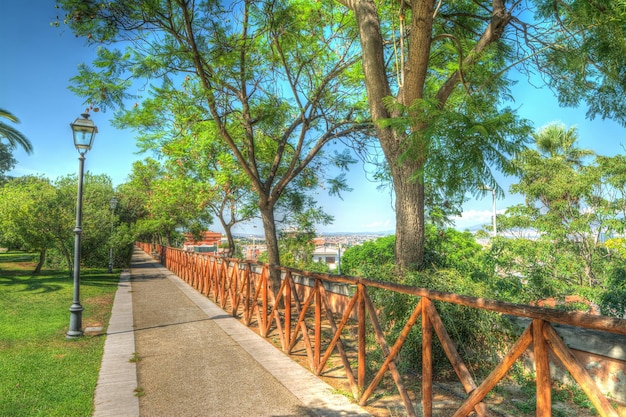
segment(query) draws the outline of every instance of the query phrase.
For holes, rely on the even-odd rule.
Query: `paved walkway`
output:
[[[262,338],[233,318],[140,250],[135,248],[131,271],[122,274],[107,332],[102,365],[95,394],[95,417],[178,416],[260,417],[265,416],[285,417],[290,416],[369,416],[366,412],[339,394],[333,394],[332,388],[296,363]]]

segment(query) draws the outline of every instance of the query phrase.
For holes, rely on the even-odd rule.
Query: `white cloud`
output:
[[[363,229],[369,231],[384,231],[395,228],[393,221],[389,219],[385,219],[381,221],[375,221],[368,224],[363,225]]]
[[[457,229],[463,229],[486,225],[490,225],[492,221],[492,215],[494,213],[490,210],[468,210],[464,211],[460,217],[453,217],[454,222]],[[497,210],[497,214],[502,214],[506,210]]]

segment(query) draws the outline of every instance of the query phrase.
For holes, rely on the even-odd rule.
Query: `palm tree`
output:
[[[9,146],[13,148],[20,146],[29,154],[33,153],[33,148],[31,142],[20,132],[11,126],[0,121],[0,139],[5,138],[9,141]],[[14,123],[19,123],[19,119],[9,112],[3,109],[0,109],[0,118],[7,119]]]
[[[513,186],[513,189],[523,193],[532,200],[541,202],[548,210],[554,207],[555,203],[559,204],[566,203],[571,207],[577,207],[580,196],[571,194],[573,188],[564,186],[573,183],[581,174],[584,167],[586,158],[594,155],[593,150],[577,148],[578,134],[576,127],[567,128],[561,123],[550,123],[532,134],[537,149],[528,149],[518,155],[515,161],[520,179],[520,183]],[[563,187],[556,186],[561,182]]]
[[[594,155],[594,152],[588,149],[580,149],[575,146],[578,139],[577,127],[566,128],[565,125],[558,123],[550,123],[532,135],[535,140],[537,148],[542,155],[547,158],[552,158],[566,163],[576,168],[582,168],[585,157]]]

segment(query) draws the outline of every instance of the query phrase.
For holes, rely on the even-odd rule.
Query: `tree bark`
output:
[[[67,264],[70,277],[71,279],[73,276],[73,263],[72,256],[69,250],[63,242],[62,238],[58,237],[59,244],[58,248],[59,247],[65,259]]]
[[[393,164],[392,171],[394,187],[396,198],[396,231],[395,252],[396,268],[401,272],[410,269],[417,269],[422,265],[424,249],[424,192],[423,175],[420,180],[415,180],[415,173],[422,168],[421,161],[406,160],[403,164]]]
[[[396,198],[396,232],[395,255],[396,266],[401,270],[419,266],[423,260],[424,236],[424,191],[423,176],[415,175],[422,171],[424,158],[415,159],[407,158],[402,162],[398,161],[406,149],[406,136],[401,135],[389,128],[383,128],[376,124],[378,138],[391,170]],[[374,122],[395,116],[388,112],[383,103],[383,99],[392,95],[386,71],[383,43],[379,20],[374,1],[368,0],[358,0],[348,4],[354,11],[359,29],[363,58],[363,68],[371,115]],[[430,32],[422,28],[423,33],[421,44],[426,44],[426,53],[419,54],[414,46],[410,58],[414,66],[408,71],[407,86],[411,82],[411,87],[400,93],[402,103],[406,105],[422,95],[430,44]],[[429,3],[432,10],[432,1],[414,3]],[[418,67],[419,61],[425,61],[420,64],[423,68]],[[427,20],[420,25],[430,24]]]
[[[225,233],[227,238],[228,244],[228,248],[227,257],[233,257],[235,252],[235,242],[232,233],[232,225],[228,223],[228,224],[223,222],[224,233]]]
[[[260,212],[263,224],[267,250],[268,258],[268,263],[272,266],[280,266],[280,258],[276,226],[274,214],[274,206],[268,202],[261,201],[259,205]],[[276,296],[281,284],[281,278],[280,271],[270,268],[270,285],[273,292]]]
[[[34,274],[39,274],[44,264],[45,263],[47,250],[46,249],[42,249],[41,251],[40,249],[40,254],[38,264],[37,264],[33,273]]]

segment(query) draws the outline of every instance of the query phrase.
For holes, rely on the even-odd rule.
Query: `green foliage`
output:
[[[90,267],[101,267],[108,264],[109,254],[109,243],[115,220],[111,211],[109,202],[113,194],[113,188],[110,177],[103,175],[94,175],[87,173],[84,178],[83,195],[83,209],[81,247],[81,264]],[[62,200],[65,207],[75,206],[76,200],[77,180],[76,176],[67,176],[56,180],[55,184],[58,194]],[[67,213],[75,215],[74,210]]]
[[[623,98],[626,86],[624,73],[626,16],[622,1],[613,1],[610,6],[582,0],[555,3],[549,0],[536,0],[523,3],[479,0],[473,1],[377,3],[375,8],[368,0],[342,1],[337,1],[354,12],[360,32],[365,83],[372,116],[387,166],[377,172],[393,181],[397,195],[397,239],[396,258],[401,269],[420,264],[424,231],[420,223],[429,201],[454,207],[466,192],[474,193],[481,184],[487,184],[502,194],[496,181],[495,169],[509,175],[513,173],[510,159],[526,147],[530,123],[517,117],[515,109],[508,106],[513,99],[510,88],[516,83],[508,75],[512,73],[527,75],[533,85],[539,78],[556,90],[563,105],[577,106],[584,101],[590,106],[589,117],[600,116],[626,123],[626,109]],[[429,220],[445,220],[447,206],[436,207]],[[448,198],[428,197],[439,191]],[[426,184],[434,184],[430,190],[421,188]],[[417,186],[407,187],[413,181]]]
[[[564,296],[569,290],[574,291],[573,283],[567,284],[568,281],[580,271],[572,261],[572,257],[554,252],[552,243],[543,239],[526,239],[520,238],[510,239],[500,237],[493,239],[489,254],[494,263],[500,277],[495,283],[495,294],[498,299],[519,303],[527,303],[542,299],[560,295]]]
[[[131,81],[125,78],[123,73],[124,69],[123,63],[129,58],[129,53],[125,54],[118,50],[110,50],[104,47],[100,47],[96,49],[97,57],[94,63],[95,69],[83,63],[78,66],[78,75],[73,78],[74,84],[69,87],[71,91],[80,96],[89,96],[90,98],[87,103],[92,109],[105,111],[110,107],[117,105],[123,105],[125,100],[134,98],[125,91],[132,85]],[[108,70],[103,72],[97,70],[108,66]],[[107,63],[113,63],[113,65],[107,65]]]
[[[342,269],[346,274],[362,276],[377,280],[399,282],[403,284],[441,291],[489,298],[493,298],[494,279],[486,256],[469,232],[459,232],[452,229],[441,230],[429,225],[425,251],[428,260],[427,268],[419,272],[412,272],[400,277],[394,274],[393,255],[395,236],[389,236],[349,248],[342,259]],[[502,334],[506,334],[508,327],[507,322],[496,314],[452,304],[435,302],[436,307],[453,340],[462,340],[464,348],[461,353],[477,371],[481,365],[497,360],[495,356],[503,341]],[[381,311],[380,317],[381,323],[391,342],[397,338],[418,301],[416,297],[382,290],[371,289],[370,294],[374,303]],[[421,363],[421,329],[418,325],[410,334],[401,354],[401,366],[405,368],[414,366]],[[447,369],[447,360],[441,349],[436,349],[435,363],[440,371]],[[496,327],[502,332],[492,332]]]
[[[451,228],[445,229],[439,229],[432,225],[426,225],[426,242],[424,262],[427,268],[438,269],[453,269],[474,279],[479,280],[490,274],[492,270],[485,257],[481,245],[476,242],[474,236],[468,231],[461,232]]]
[[[315,229],[317,225],[326,225],[332,223],[334,217],[324,212],[323,206],[317,205],[317,201],[296,185],[293,187],[289,187],[276,209],[276,216],[281,219],[281,223],[286,224],[281,232],[282,237],[289,234],[293,231],[302,236],[310,236],[311,240],[317,234]]]
[[[123,223],[116,223],[114,229],[113,234],[110,238],[108,246],[113,248],[113,255],[114,259],[113,264],[115,268],[129,268],[131,260],[135,241],[137,240],[135,234],[133,233],[130,225]]]
[[[387,236],[371,241],[366,241],[362,245],[352,246],[344,252],[341,259],[342,265],[342,273],[346,275],[359,276],[376,279],[381,276],[389,276],[393,268],[394,254],[395,236]]]
[[[117,108],[116,121],[118,126],[136,128],[140,134],[141,147],[166,157],[178,173],[204,182],[205,204],[220,221],[227,232],[233,224],[256,214],[249,208],[253,205],[263,218],[272,263],[279,263],[275,220],[290,222],[290,198],[325,186],[333,195],[349,189],[340,173],[350,161],[343,152],[327,153],[322,148],[333,140],[359,138],[367,128],[367,109],[361,97],[361,84],[355,75],[359,60],[358,49],[354,47],[355,32],[351,15],[327,2],[285,1],[242,2],[228,6],[213,2],[190,2],[130,4],[126,1],[96,1],[89,4],[74,0],[62,0],[57,3],[67,12],[64,21],[77,35],[99,45],[98,54],[91,67],[81,66],[71,88],[91,106]],[[173,213],[162,207],[170,216],[157,218],[155,211],[141,228],[142,232],[168,239],[167,220]],[[136,82],[147,85],[131,110],[126,108]],[[114,47],[121,40],[128,48],[123,51]]]
[[[33,147],[29,140],[20,132],[12,126],[0,121],[0,139],[6,139],[8,142],[9,148],[15,148],[18,146],[22,147],[28,154],[33,153]],[[6,119],[14,123],[19,123],[19,119],[7,110],[0,109],[0,119]],[[2,171],[0,168],[0,174]]]
[[[0,189],[0,232],[4,243],[14,247],[22,247],[28,250],[37,250],[48,247],[53,239],[52,233],[45,233],[49,228],[44,226],[41,231],[35,225],[47,225],[46,219],[52,216],[50,210],[54,204],[55,193],[54,188],[47,179],[37,177],[25,177],[9,181]]]
[[[626,311],[626,266],[622,265],[620,266],[616,266],[610,273],[605,283],[606,291],[602,293],[600,301],[601,313],[608,316],[622,317]]]
[[[201,184],[196,179],[168,169],[152,158],[135,162],[127,183],[121,184],[118,188],[118,192],[120,220],[130,226],[133,234],[138,238],[151,242],[163,243],[172,246],[181,237],[181,231],[185,232],[199,229],[206,230],[212,219],[209,213],[205,209],[204,195]]]
[[[392,128],[400,133],[412,128],[406,151],[399,157],[399,162],[409,159],[423,158],[426,162],[423,169],[424,183],[431,185],[427,190],[436,195],[446,196],[441,198],[445,203],[461,198],[467,192],[477,193],[481,184],[493,184],[498,192],[502,193],[494,176],[494,169],[510,176],[514,171],[510,159],[525,148],[531,129],[529,121],[519,119],[511,108],[497,109],[498,99],[491,95],[479,94],[465,95],[460,89],[458,95],[448,100],[447,106],[443,109],[436,99],[416,99],[412,105],[406,107],[388,96],[385,102],[393,118],[377,120],[379,125]],[[440,204],[432,207],[445,211],[447,206]],[[436,197],[431,196],[426,202],[431,201]]]
[[[162,143],[159,150],[167,158],[165,163],[168,170],[178,177],[192,178],[198,186],[198,205],[203,206],[220,222],[228,240],[232,255],[234,244],[232,229],[236,224],[247,221],[258,215],[255,198],[249,177],[241,170],[236,158],[227,146],[221,141],[215,123],[202,121],[203,114],[192,106],[177,106],[178,111],[172,116],[180,120],[179,125],[185,125],[189,130],[188,134],[168,139],[162,137],[166,128],[158,128],[162,124],[155,124],[156,129],[155,136],[162,136],[157,141]],[[202,227],[202,222],[195,222],[196,230],[205,230],[206,226]],[[165,107],[170,107],[170,103],[165,102]]]
[[[475,242],[474,238],[470,232],[461,232],[450,228],[443,230],[427,224],[426,231],[425,266],[429,269],[435,270],[444,269],[453,269],[466,274],[477,279],[489,274],[487,261],[480,245]],[[349,248],[342,256],[342,268],[346,274],[377,279],[376,274],[380,273],[383,277],[388,275],[389,267],[394,261],[394,254],[395,236],[388,236],[372,241],[368,241],[360,245]]]
[[[599,117],[617,120],[622,124],[626,124],[626,106],[623,100],[626,90],[626,79],[624,71],[626,67],[626,17],[623,0],[604,2],[600,5],[584,0],[573,0],[566,3],[555,3],[549,0],[537,0],[538,9],[536,17],[557,19],[556,24],[561,28],[552,32],[555,39],[553,45],[538,56],[537,63],[550,80],[549,85],[557,92],[559,100],[562,105],[575,107],[584,102],[589,106],[587,116],[591,118]]]
[[[74,237],[77,183],[76,176],[62,177],[53,182],[43,177],[31,177],[27,176],[9,180],[0,190],[0,241],[11,247],[40,252],[42,261],[47,261],[49,265],[66,268],[71,272],[73,267]],[[107,176],[86,173],[84,178],[81,249],[81,263],[87,266],[103,266],[108,264],[110,238],[115,221],[110,210],[109,201],[113,193],[111,181]]]
[[[13,169],[13,168],[17,162],[14,158],[8,146],[4,143],[0,143],[0,185],[5,177],[5,173]]]
[[[620,304],[619,285],[614,289],[616,275],[624,262],[619,240],[610,239],[603,246],[601,237],[611,236],[624,231],[625,194],[624,157],[620,155],[608,158],[596,156],[590,151],[577,148],[578,135],[576,129],[552,123],[534,133],[536,149],[527,149],[514,160],[521,180],[510,189],[525,196],[526,204],[508,208],[505,216],[498,216],[500,233],[516,237],[512,239],[497,238],[492,241],[491,256],[501,277],[515,289],[518,281],[522,283],[521,290],[509,291],[504,289],[499,295],[517,302],[527,302],[549,297],[562,297],[575,294],[584,295],[590,300],[599,302],[603,311],[613,311]]]
[[[495,313],[448,303],[435,302],[435,306],[452,339],[459,342],[460,353],[472,370],[479,373],[481,369],[489,368],[487,364],[498,363],[498,354],[507,338],[509,327],[508,321]],[[454,270],[430,271],[409,273],[403,280],[403,284],[440,291],[484,297],[489,297],[491,294],[489,286],[473,280]],[[415,297],[394,293],[391,297],[387,291],[372,291],[372,298],[381,310],[380,318],[391,341],[398,337],[417,302]],[[421,364],[421,330],[419,326],[412,331],[403,350],[401,359],[405,368]],[[449,361],[436,340],[434,354],[434,362],[438,371],[449,369]]]
[[[305,269],[305,267],[312,264],[312,254],[315,246],[312,240],[315,236],[315,233],[310,231],[282,231],[279,242],[279,248],[281,252],[281,261],[283,265],[299,269]]]

